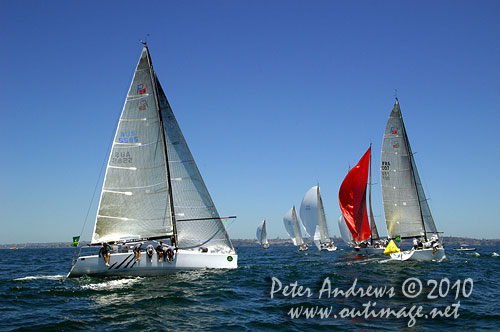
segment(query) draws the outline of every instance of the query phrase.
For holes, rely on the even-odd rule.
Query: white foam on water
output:
[[[143,278],[137,277],[133,278],[121,279],[114,280],[111,280],[98,283],[89,284],[83,285],[81,287],[82,289],[99,290],[111,290],[127,288],[131,287],[134,284],[140,281]]]
[[[492,253],[492,257],[499,257],[500,255],[498,253],[494,252]]]
[[[67,275],[38,275],[36,276],[29,276],[13,279],[15,281],[38,280],[36,279],[55,280],[59,280],[67,277],[65,276]]]

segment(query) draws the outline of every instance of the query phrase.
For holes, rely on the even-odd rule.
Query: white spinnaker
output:
[[[308,234],[314,235],[316,227],[319,223],[318,198],[318,186],[314,186],[308,190],[304,196],[300,208],[300,217],[305,228]]]
[[[345,244],[350,245],[353,243],[353,238],[351,233],[350,230],[349,230],[344,218],[343,215],[341,215],[338,220],[338,224],[341,235],[342,238],[345,243]]]
[[[154,95],[148,52],[144,47],[134,74],[120,118],[108,161],[92,238],[93,243],[116,241],[133,238],[140,239],[156,236],[167,236],[172,234],[172,225],[168,200],[168,186],[165,166],[164,145],[162,138],[158,113]]]
[[[424,235],[423,223],[420,210],[415,180],[412,171],[411,158],[410,154],[411,152],[405,130],[398,101],[397,100],[388,120],[384,135],[381,156],[381,181],[385,216],[388,233],[391,238],[398,236],[405,237],[415,237]]]

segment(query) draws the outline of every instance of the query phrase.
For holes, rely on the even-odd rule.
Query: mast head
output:
[[[395,103],[393,107],[392,112],[398,113],[400,112],[400,108],[398,99],[396,96],[395,101]]]
[[[147,38],[149,37],[149,33],[148,35],[147,33],[144,39],[145,40],[140,40],[141,44],[145,46],[144,47],[148,48],[147,47]]]

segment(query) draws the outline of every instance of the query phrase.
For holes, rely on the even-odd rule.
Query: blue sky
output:
[[[372,142],[375,184],[373,205],[379,229],[385,235],[379,178],[380,149],[385,125],[397,92],[413,151],[438,229],[447,235],[500,239],[500,224],[496,208],[499,204],[500,124],[500,1],[154,1],[150,2],[112,1],[3,1],[0,12],[0,62],[3,66],[0,84],[2,139],[0,210],[0,243],[65,241],[80,233],[87,210],[141,49],[140,41],[146,34],[157,73],[220,214],[238,216],[237,220],[228,224],[231,238],[253,238],[258,223],[266,217],[270,237],[286,237],[281,218],[292,204],[299,205],[307,189],[319,182],[332,234],[340,235],[335,221],[339,215],[338,190],[350,164],[355,165]],[[89,239],[97,206],[94,200],[83,238]]]

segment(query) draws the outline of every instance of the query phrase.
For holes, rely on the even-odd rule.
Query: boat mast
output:
[[[173,231],[173,237],[171,241],[175,246],[175,248],[178,248],[178,242],[174,204],[171,178],[169,161],[168,157],[167,144],[165,136],[165,132],[161,110],[159,102],[156,81],[156,76],[154,72],[149,50],[147,46],[147,42],[143,42],[144,47],[146,48],[149,65],[149,68],[153,86],[153,92],[155,100],[156,108],[159,117],[161,134],[162,137],[166,167],[167,181],[168,186],[169,202],[170,206],[171,216]]]
[[[414,172],[413,163],[411,162],[411,158],[413,157],[409,141],[406,133],[406,129],[404,123],[401,111],[399,105],[398,99],[396,97],[396,102],[398,106],[402,125],[403,132],[403,136],[406,144],[408,157],[410,158],[410,169],[415,186],[415,188],[418,204],[421,220],[422,225],[424,232],[424,238],[426,242],[427,240],[427,234],[423,217],[423,215],[420,202],[420,196],[419,196],[416,182]]]
[[[369,170],[369,200],[370,220],[370,229],[371,233],[370,240],[370,244],[373,245],[373,235],[372,224],[373,214],[371,202],[372,182],[372,159],[371,148],[372,144],[370,142],[370,151]]]

